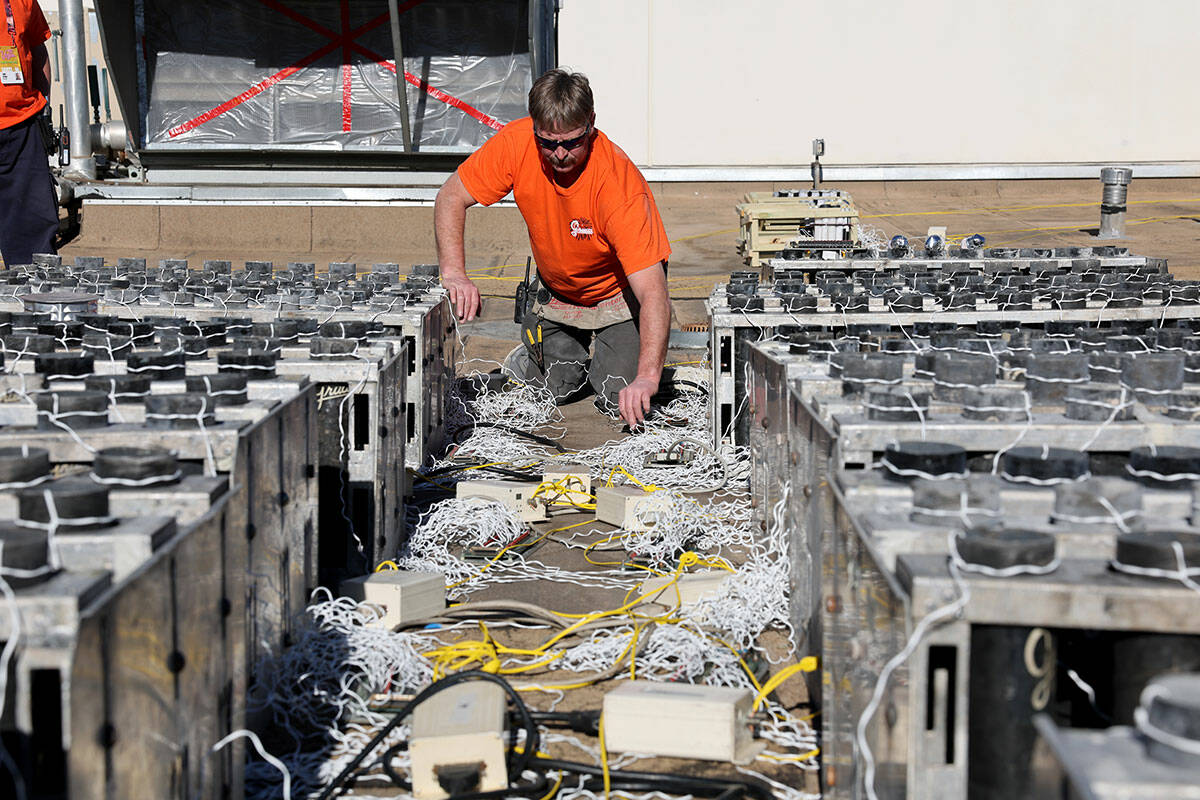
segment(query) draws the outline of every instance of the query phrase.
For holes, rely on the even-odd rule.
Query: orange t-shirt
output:
[[[12,13],[16,32],[15,40],[9,33],[4,0],[0,0],[0,50],[16,47],[25,81],[20,85],[0,85],[0,129],[12,127],[28,119],[43,109],[47,101],[41,93],[34,89],[32,52],[52,35],[40,8],[34,0],[7,0]]]
[[[661,218],[645,179],[625,153],[597,129],[588,160],[576,182],[565,188],[557,185],[541,159],[533,135],[532,119],[523,118],[506,125],[460,166],[457,173],[468,193],[482,205],[491,205],[512,192],[528,228],[532,250],[540,275],[554,292],[573,303],[590,307],[621,292],[628,285],[627,276],[666,260],[671,251]]]

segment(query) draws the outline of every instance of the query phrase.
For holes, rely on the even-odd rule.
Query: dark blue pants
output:
[[[0,130],[0,252],[7,268],[31,263],[32,253],[54,253],[53,242],[58,226],[58,212],[55,194],[41,135],[35,117],[14,126]]]

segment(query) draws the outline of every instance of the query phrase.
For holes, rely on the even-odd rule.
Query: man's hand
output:
[[[658,383],[650,379],[638,377],[619,392],[619,412],[622,419],[633,429],[640,425],[651,408],[651,398],[658,390]]]
[[[443,276],[441,281],[461,321],[469,321],[475,318],[481,309],[481,300],[479,290],[471,280],[465,276],[453,277]]]
[[[620,415],[633,429],[643,421],[650,408],[650,399],[657,391],[668,344],[671,310],[663,263],[628,275],[630,287],[639,301],[639,349],[637,378],[618,393]]]

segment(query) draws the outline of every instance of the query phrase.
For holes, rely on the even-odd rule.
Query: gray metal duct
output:
[[[85,42],[85,20],[82,0],[61,0],[59,9],[63,46],[62,84],[65,102],[66,120],[71,133],[70,146],[70,164],[66,171],[71,176],[89,179],[95,178],[95,163],[92,157],[92,137],[90,127],[88,87]]]

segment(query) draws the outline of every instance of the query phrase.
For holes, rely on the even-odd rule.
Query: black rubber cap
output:
[[[1004,529],[972,528],[956,536],[956,548],[964,561],[994,569],[1004,569],[1019,565],[1045,566],[1053,561],[1056,553],[1056,540],[1052,534],[1020,529]]]
[[[230,335],[247,335],[251,329],[254,323],[252,318],[246,317],[228,317],[224,319],[225,332]]]
[[[186,361],[207,359],[209,342],[205,337],[173,334],[160,334],[159,341],[164,352],[179,351]]]
[[[102,392],[108,395],[116,395],[119,400],[134,399],[126,396],[144,396],[150,392],[151,379],[142,375],[94,375],[85,377],[84,384],[86,390]]]
[[[144,376],[154,380],[183,380],[186,373],[185,359],[183,351],[173,352],[131,352],[125,361],[128,372]]]
[[[1022,391],[996,386],[985,386],[965,389],[961,392],[962,414],[965,418],[977,420],[994,420],[1003,421],[1024,420],[1028,417],[1026,396]]]
[[[108,490],[86,478],[66,478],[36,487],[22,490],[18,494],[18,511],[20,519],[45,525],[50,522],[50,512],[44,496],[44,492],[49,492],[58,518],[66,523],[62,532],[93,529],[103,527],[108,523],[97,523],[84,525],[70,524],[72,519],[98,518],[107,517],[109,513]]]
[[[841,375],[844,381],[865,384],[873,382],[898,382],[903,379],[904,356],[881,353],[846,353],[841,355]],[[833,371],[833,359],[831,359],[831,374]]]
[[[1142,353],[1134,355],[1124,360],[1120,381],[1125,385],[1136,389],[1165,390],[1182,388],[1186,361],[1183,353]]]
[[[179,429],[197,429],[200,425],[201,413],[204,426],[215,424],[214,409],[216,405],[212,398],[204,394],[152,394],[145,397],[146,423],[148,427]]]
[[[54,352],[57,345],[56,339],[51,336],[28,333],[20,333],[3,336],[3,342],[5,350],[28,354],[49,353]]]
[[[155,332],[154,325],[150,323],[121,320],[109,323],[108,332],[117,335],[130,337],[135,340],[150,341],[153,337]]]
[[[1148,687],[1151,699],[1147,708],[1147,720],[1151,726],[1172,735],[1200,744],[1200,673],[1185,673],[1159,676],[1152,680]],[[1191,755],[1188,761],[1194,761],[1197,756]]]
[[[133,350],[133,340],[129,337],[103,333],[85,333],[82,344],[83,349],[104,360],[111,360],[117,358],[126,358]]]
[[[159,448],[113,447],[99,450],[93,463],[93,473],[100,478],[114,478],[139,481],[154,477],[166,478],[175,474],[178,470],[176,455],[171,451]]]
[[[363,339],[367,334],[367,324],[362,321],[334,321],[321,324],[318,331],[320,336],[330,338]]]
[[[869,387],[866,392],[867,397],[866,402],[867,415],[869,419],[884,421],[918,421],[929,412],[929,394],[928,390],[889,386]]]
[[[185,378],[185,386],[188,393],[205,394],[211,396],[216,406],[226,406],[243,405],[248,402],[247,387],[247,379],[245,375],[234,373],[219,373],[210,375],[190,376]]]
[[[309,344],[310,354],[326,357],[336,356],[349,357],[354,354],[358,346],[358,341],[351,338],[334,338],[320,336],[311,338]]]
[[[275,364],[277,360],[276,354],[265,352],[219,352],[218,357],[218,368],[221,373],[231,373],[242,374],[249,380],[271,379],[275,377]]]
[[[818,305],[818,301],[816,296],[802,293],[791,293],[781,296],[781,303],[787,310],[795,312],[816,312]]]
[[[47,565],[49,553],[47,532],[38,530],[28,530],[4,523],[0,528],[0,567],[9,570],[41,570]],[[39,578],[21,578],[11,573],[6,576],[6,581],[14,588],[36,582]],[[41,575],[43,579],[49,576]]]
[[[291,320],[279,320],[272,322],[254,323],[251,328],[251,336],[273,339],[294,340],[300,335],[297,323]]]
[[[58,421],[72,428],[94,428],[108,425],[107,411],[109,404],[109,397],[106,393],[90,391],[49,391],[36,394],[34,399],[38,414],[38,430],[61,430],[51,419],[51,415],[57,415]]]
[[[1165,480],[1174,483],[1178,481],[1190,481],[1196,479],[1188,476],[1200,475],[1200,448],[1167,445],[1154,448],[1142,447],[1134,448],[1129,452],[1128,471],[1137,479],[1161,481],[1151,476],[1138,476],[1137,472],[1152,472],[1164,476]]]
[[[1059,320],[1049,320],[1044,323],[1044,328],[1047,335],[1056,336],[1074,336],[1078,331],[1081,324],[1075,321]]]
[[[76,314],[74,318],[76,322],[83,324],[87,328],[97,331],[107,331],[109,324],[118,321],[116,317],[108,314],[90,313]]]
[[[1030,447],[1015,447],[1003,454],[1001,462],[1002,473],[1018,478],[1026,478],[1037,481],[1062,480],[1076,480],[1085,476],[1089,471],[1089,461],[1087,453],[1060,448]]]
[[[37,354],[35,358],[35,373],[50,376],[75,377],[84,377],[94,372],[94,358],[91,354],[71,352]]]
[[[184,325],[189,324],[187,320],[181,317],[155,316],[143,317],[143,321],[151,323],[159,334],[169,330],[180,331]]]
[[[295,321],[298,329],[301,335],[312,335],[317,334],[321,324],[318,319],[310,318],[296,318]],[[368,323],[363,322],[364,330],[368,327]],[[357,324],[352,321],[350,324]]]
[[[42,323],[37,326],[37,333],[43,335],[48,335],[61,340],[68,340],[73,342],[77,342],[81,340],[83,334],[84,328],[83,324],[79,322],[56,321],[48,323]]]
[[[905,441],[887,446],[882,460],[890,467],[887,474],[892,475],[892,470],[900,472],[914,471],[934,476],[959,475],[967,472],[967,453],[965,449],[956,445],[938,442],[918,441]]]
[[[257,353],[264,352],[274,355],[278,355],[284,343],[282,339],[251,336],[234,336],[229,339],[229,347],[233,353]]]
[[[43,448],[19,447],[0,447],[0,483],[23,483],[43,477],[50,473],[51,465],[48,451]]]
[[[1123,564],[1137,567],[1175,571],[1179,565],[1174,546],[1177,542],[1182,547],[1185,563],[1189,568],[1200,567],[1200,534],[1178,531],[1148,531],[1144,532],[1118,534],[1116,545],[1116,560]]]
[[[1065,413],[1066,418],[1102,422],[1111,418],[1120,421],[1133,418],[1132,399],[1130,391],[1112,383],[1082,383],[1068,386]]]

